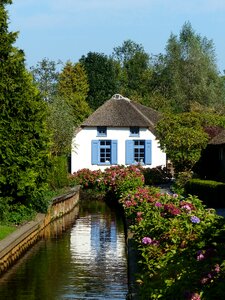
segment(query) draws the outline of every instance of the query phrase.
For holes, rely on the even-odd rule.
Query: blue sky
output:
[[[13,0],[13,4],[8,6],[10,22],[10,30],[15,31],[19,31],[19,36],[15,45],[24,50],[28,67],[36,64],[45,57],[56,61],[59,59],[65,62],[69,60],[76,63],[82,55],[86,55],[90,51],[103,53],[108,55],[112,53],[114,47],[121,46],[124,40],[130,39],[137,43],[142,44],[146,52],[150,54],[155,54],[164,53],[167,41],[171,33],[178,35],[184,23],[189,21],[196,33],[213,40],[217,59],[217,64],[221,73],[225,68],[225,36],[224,32],[225,24],[225,0]]]

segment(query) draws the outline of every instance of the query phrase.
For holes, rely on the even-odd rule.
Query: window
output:
[[[95,165],[103,164],[104,165],[113,164],[117,164],[117,140],[92,140],[92,164]]]
[[[101,141],[100,142],[99,148],[100,150],[100,163],[110,163],[111,161],[111,141],[107,140],[103,140]]]
[[[134,162],[137,163],[145,163],[145,141],[143,140],[137,140],[135,141],[134,142]]]
[[[97,136],[107,136],[107,127],[103,126],[99,126],[98,128],[97,126]]]
[[[130,127],[130,136],[139,136],[139,127]]]
[[[151,155],[152,149],[151,144],[151,140],[127,140],[126,143],[126,162],[124,162],[128,165],[133,164],[141,164],[150,165],[152,162],[152,157],[151,159],[152,153]]]

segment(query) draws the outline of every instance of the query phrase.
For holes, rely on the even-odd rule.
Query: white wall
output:
[[[152,140],[152,164],[146,167],[154,167],[162,165],[165,166],[166,164],[166,154],[162,152],[157,141],[156,141],[155,137],[149,130],[144,128],[140,128],[140,133],[139,137],[130,137],[130,128],[113,128],[107,127],[107,137],[97,137],[97,128],[84,128],[76,134],[76,138],[75,136],[72,143],[72,147],[71,162],[72,160],[71,169],[71,173],[75,172],[80,169],[84,168],[88,168],[92,170],[96,170],[99,169],[103,170],[109,166],[91,165],[91,141],[103,139],[116,140],[118,141],[118,164],[122,164],[125,165],[125,140],[131,139],[132,140],[142,139],[147,140]]]

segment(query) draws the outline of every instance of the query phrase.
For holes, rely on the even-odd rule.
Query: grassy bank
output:
[[[4,239],[5,237],[11,233],[16,230],[16,226],[10,226],[4,225],[0,225],[0,240]]]

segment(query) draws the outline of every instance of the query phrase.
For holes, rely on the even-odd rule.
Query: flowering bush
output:
[[[88,169],[84,168],[84,169],[79,170],[71,175],[69,177],[70,185],[80,185],[84,188],[97,188],[100,183],[102,177],[102,173],[101,170],[92,171]]]
[[[217,215],[213,209],[207,209],[197,197],[193,196],[184,197],[177,194],[162,194],[159,189],[144,185],[144,179],[141,167],[133,166],[127,167],[121,166],[107,168],[104,172],[85,169],[79,171],[71,176],[71,182],[81,185],[85,188],[94,188],[102,191],[111,192],[120,202],[124,209],[127,220],[134,237],[135,246],[138,252],[140,270],[136,280],[140,285],[141,299],[202,300],[223,299],[225,290],[224,284],[225,276],[225,219]]]
[[[223,241],[223,233],[225,229],[223,218],[216,215],[215,211],[211,209],[206,209],[202,203],[197,197],[189,196],[185,199],[177,194],[171,195],[158,193],[156,189],[147,188],[143,188],[131,193],[127,193],[120,201],[124,207],[127,218],[131,224],[130,228],[133,232],[136,245],[140,258],[141,271],[136,282],[140,282],[141,294],[143,299],[212,299],[222,299],[225,289],[221,286],[225,276],[225,247]]]
[[[103,172],[99,170],[93,171],[86,169],[82,169],[78,171],[72,175],[70,175],[70,181],[73,185],[78,184],[85,188],[95,188],[102,191],[113,192],[115,196],[120,197],[125,191],[139,187],[144,185],[144,177],[139,167],[135,166],[131,166],[127,167],[120,165],[116,166],[113,166],[107,169]]]
[[[132,165],[127,167],[120,165],[118,166],[114,166],[109,168],[105,170],[104,175],[104,181],[107,186],[108,186],[109,190],[113,191],[115,196],[119,199],[125,192],[129,190],[133,190],[144,185],[144,177],[139,166],[132,166]]]

